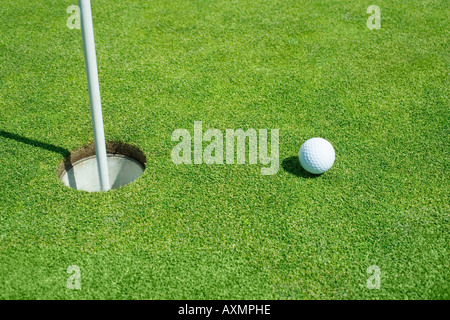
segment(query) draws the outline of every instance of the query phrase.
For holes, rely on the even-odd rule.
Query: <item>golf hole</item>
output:
[[[82,147],[72,152],[70,156],[63,160],[58,169],[58,176],[65,185],[76,190],[95,192],[101,191],[97,168],[97,161],[95,153],[95,147],[93,143],[87,146]],[[111,189],[116,189],[135,181],[144,172],[146,160],[144,153],[137,148],[124,143],[112,142],[106,142],[107,159]]]

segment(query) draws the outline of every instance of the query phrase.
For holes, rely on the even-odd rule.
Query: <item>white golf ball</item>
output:
[[[300,163],[305,170],[311,173],[316,174],[321,174],[329,170],[332,166],[335,160],[335,152],[333,147],[330,142],[322,138],[311,138],[304,143],[301,147],[299,153],[299,159]]]

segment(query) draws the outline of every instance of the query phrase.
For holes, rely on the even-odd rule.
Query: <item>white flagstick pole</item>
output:
[[[89,91],[91,111],[95,145],[97,163],[100,186],[102,191],[106,191],[110,189],[105,137],[104,133],[101,104],[99,84],[96,57],[93,26],[90,0],[79,0],[80,13],[81,17],[81,30],[83,38],[83,42],[86,68]]]

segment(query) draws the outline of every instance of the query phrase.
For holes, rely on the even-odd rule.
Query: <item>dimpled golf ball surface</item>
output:
[[[311,138],[304,143],[301,147],[299,153],[299,159],[300,163],[305,170],[311,173],[316,174],[321,174],[329,170],[332,166],[335,160],[335,152],[333,146],[326,140],[322,138]]]

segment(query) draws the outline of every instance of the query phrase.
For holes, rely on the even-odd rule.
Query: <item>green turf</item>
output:
[[[0,298],[40,299],[376,299],[450,299],[449,214],[449,40],[448,1],[341,1],[259,0],[251,1],[175,0],[92,1],[106,137],[138,146],[147,155],[147,170],[135,183],[106,193],[79,192],[63,186],[56,176],[57,165],[69,151],[93,141],[81,33],[66,27],[67,7],[77,1],[0,1]],[[274,176],[260,176],[261,165],[178,165],[171,162],[171,133],[180,127],[193,131],[194,120],[203,121],[203,130],[233,128],[280,129],[280,171]],[[301,170],[295,157],[303,141],[316,135],[328,139],[338,153],[334,168],[315,179]],[[366,8],[373,3],[381,7],[382,29],[368,30]],[[381,267],[381,290],[366,289],[366,269],[372,264]],[[82,290],[67,290],[67,269],[71,264],[80,266]]]

